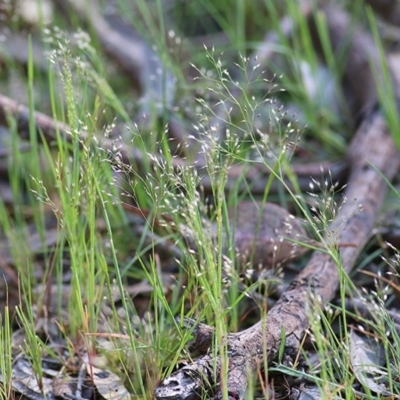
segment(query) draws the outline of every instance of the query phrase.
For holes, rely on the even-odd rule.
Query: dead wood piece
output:
[[[343,60],[346,64],[344,75],[344,88],[350,92],[348,97],[355,104],[350,104],[356,122],[360,122],[366,116],[370,114],[377,103],[378,99],[376,85],[377,76],[374,74],[380,74],[380,65],[375,43],[371,35],[366,34],[362,31],[351,17],[342,9],[330,3],[321,8],[325,15],[329,35],[332,47],[336,57]],[[309,23],[310,31],[314,46],[322,58],[325,57],[320,40],[316,23],[314,17],[319,14],[311,14],[309,18]]]
[[[328,243],[352,243],[355,247],[341,248],[339,254],[344,271],[348,273],[352,268],[360,251],[370,236],[376,216],[383,201],[388,187],[381,176],[374,168],[378,169],[387,179],[392,179],[400,163],[400,157],[380,113],[376,113],[371,119],[367,119],[362,125],[356,135],[350,148],[349,155],[352,160],[353,168],[345,194],[345,200],[328,232],[326,239]],[[281,331],[277,327],[283,326],[287,335],[286,348],[286,354],[291,357],[295,356],[299,347],[301,339],[308,325],[307,316],[308,303],[314,298],[320,298],[324,302],[329,301],[333,298],[339,282],[338,267],[335,262],[328,254],[315,252],[306,267],[298,276],[268,315],[267,320],[268,330],[265,341],[270,359],[275,359],[279,348]]]
[[[175,92],[175,79],[170,70],[168,70],[157,53],[132,26],[116,15],[104,17],[96,1],[91,0],[87,2],[66,1],[54,0],[60,7],[70,8],[92,27],[96,34],[103,49],[128,77],[133,84],[135,88],[139,89],[141,96],[140,103],[141,107],[139,114],[142,119],[144,115],[148,118],[156,113],[158,117],[165,108],[172,109]]]
[[[358,100],[358,107],[362,110],[363,120],[349,148],[347,156],[351,167],[351,174],[344,195],[344,199],[325,235],[324,244],[333,250],[331,254],[315,252],[304,269],[291,284],[265,318],[250,328],[240,333],[226,335],[226,346],[229,365],[228,376],[224,378],[228,392],[228,398],[243,399],[248,384],[247,375],[249,371],[255,371],[263,362],[266,354],[270,363],[277,359],[283,335],[285,339],[285,349],[283,361],[290,364],[294,362],[309,324],[308,319],[310,308],[315,301],[329,302],[334,296],[339,284],[339,271],[341,267],[346,274],[352,269],[361,250],[370,236],[376,217],[385,197],[387,186],[382,176],[389,180],[393,178],[400,164],[400,156],[380,111],[372,111],[376,106],[376,89],[369,62],[377,58],[369,36],[358,32],[349,37],[347,27],[342,25],[336,17],[343,18],[343,11],[329,7],[324,10],[329,13],[329,24],[332,16],[332,24],[329,28],[331,35],[335,34],[333,48],[343,47],[343,41],[348,39],[350,49],[354,49],[357,53],[346,68],[346,78],[355,80],[351,86]],[[162,381],[155,393],[156,399],[186,399],[202,390],[200,384],[207,390],[216,391],[215,400],[223,397],[221,388],[216,388],[222,370],[220,358],[209,353]],[[192,370],[198,378],[188,383],[187,378]],[[350,247],[337,247],[341,243],[351,243]],[[214,366],[215,373],[210,375],[210,365]],[[172,385],[177,395],[171,398]],[[362,69],[360,71],[350,70],[358,66]],[[208,379],[197,379],[202,375]],[[357,42],[362,48],[356,48]],[[356,82],[362,89],[356,88]],[[338,27],[342,29],[341,36]]]
[[[318,181],[324,180],[328,175],[333,182],[342,182],[347,174],[347,164],[343,162],[318,162],[302,165],[294,165],[291,170],[298,178],[298,185],[303,190],[308,190],[310,181],[314,179]],[[228,181],[226,187],[226,192],[237,185],[237,180],[243,177],[248,182],[242,185],[242,190],[247,190],[249,186],[254,194],[263,194],[271,172],[264,165],[260,164],[252,167],[244,166],[232,166],[228,173]],[[19,134],[24,137],[28,137],[29,125],[29,108],[0,93],[0,124],[8,125],[9,116],[16,118]],[[144,163],[144,157],[141,151],[131,146],[124,146],[120,143],[104,137],[97,137],[97,146],[113,158],[118,153],[117,158],[127,166],[134,165],[140,168]],[[35,111],[33,115],[37,131],[41,131],[46,141],[51,144],[57,140],[57,134],[61,134],[62,140],[72,142],[71,128],[67,124],[57,121],[43,113]],[[200,184],[206,194],[212,192],[212,182],[206,172],[204,163],[197,161],[194,167],[199,170],[199,175],[203,174]],[[190,165],[184,158],[173,158],[171,162],[176,169]],[[89,137],[88,133],[80,131],[78,136],[81,141],[86,143]],[[277,182],[273,182],[270,192],[276,192],[279,186]],[[287,186],[292,187],[291,181],[287,180]],[[160,158],[155,154],[152,162]]]
[[[30,112],[28,107],[13,100],[4,95],[0,94],[0,124],[8,125],[8,118],[11,116],[17,120],[17,126],[19,134],[24,137],[28,137],[29,127],[29,116]],[[35,126],[38,131],[41,131],[46,141],[51,144],[57,140],[58,133],[64,141],[71,142],[73,137],[71,127],[64,123],[57,121],[42,112],[35,111],[33,117],[35,122]],[[140,151],[131,147],[125,147],[118,149],[118,144],[113,140],[106,138],[98,138],[100,143],[98,147],[104,150],[108,153],[114,154],[118,150],[118,154],[122,162],[129,164],[136,163],[140,165],[143,163],[143,157]],[[78,133],[79,139],[83,142],[87,142],[89,135],[82,131]],[[179,160],[175,163],[179,165]]]
[[[229,363],[228,388],[234,398],[242,398],[247,386],[247,369],[254,370],[262,363],[265,351],[267,351],[269,363],[277,358],[283,330],[286,338],[285,349],[286,362],[293,362],[299,350],[302,339],[308,327],[308,310],[311,303],[317,298],[326,303],[333,298],[339,284],[338,265],[330,255],[325,253],[315,252],[305,268],[292,283],[269,313],[266,319],[261,321],[252,327],[240,333],[228,335],[227,340]],[[359,253],[370,236],[376,216],[383,202],[387,190],[387,186],[380,173],[390,180],[395,174],[400,163],[400,156],[381,114],[377,111],[361,125],[350,147],[348,155],[353,167],[345,193],[345,199],[325,237],[327,245],[333,246],[338,243],[351,243],[355,246],[344,247],[338,252],[340,263],[347,274],[351,270]],[[155,392],[156,399],[170,399],[169,394],[171,381],[176,385],[180,378],[188,376],[191,366],[186,366],[184,373],[178,372],[162,382]],[[217,363],[217,372],[221,362],[208,354],[200,361],[196,361],[194,369],[199,375],[199,368],[205,369],[202,373],[209,377],[209,365]],[[198,392],[202,388],[197,386],[192,389]],[[202,381],[203,386],[210,387],[206,381]],[[222,398],[220,392],[216,398]],[[187,397],[173,397],[178,399]]]
[[[190,318],[185,317],[182,322],[185,329],[189,330],[193,329],[194,340],[192,344],[190,345],[189,350],[192,352],[196,352],[201,355],[206,354],[211,346],[215,329],[205,324],[199,322]],[[180,318],[178,316],[177,320],[178,324],[180,322]]]

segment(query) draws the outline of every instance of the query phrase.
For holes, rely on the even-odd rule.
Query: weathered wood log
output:
[[[352,170],[345,192],[345,199],[326,235],[326,241],[333,246],[337,243],[350,243],[354,245],[338,249],[338,259],[332,258],[331,254],[315,252],[305,268],[292,283],[264,320],[242,332],[228,335],[226,339],[229,361],[228,389],[229,398],[236,399],[243,398],[247,385],[247,373],[254,370],[264,362],[264,355],[268,354],[268,362],[276,361],[280,349],[283,331],[286,339],[284,355],[287,363],[293,361],[298,353],[302,339],[309,325],[308,320],[309,304],[316,298],[320,298],[323,303],[332,300],[339,285],[339,270],[347,273],[352,269],[358,255],[369,238],[377,215],[387,192],[387,186],[380,174],[391,180],[400,165],[400,156],[380,112],[374,112],[360,127],[349,149],[348,156],[351,160]],[[204,388],[208,388],[217,384],[214,379],[220,372],[220,360],[208,352],[204,357],[183,368],[164,380],[156,390],[155,395],[157,399],[189,399]],[[196,332],[198,336],[206,331],[211,345],[209,330],[203,327]],[[202,343],[204,349],[204,338],[196,338],[196,342]],[[218,393],[215,398],[222,398],[222,394]],[[215,375],[213,369],[217,366]]]
[[[243,399],[248,383],[248,375],[265,363],[265,356],[269,364],[277,359],[282,339],[285,338],[283,360],[287,363],[293,363],[300,349],[302,340],[309,326],[308,317],[310,308],[315,298],[325,303],[332,300],[338,288],[340,273],[347,273],[351,271],[361,250],[370,237],[376,217],[387,192],[387,185],[382,175],[391,180],[398,169],[400,162],[400,155],[381,113],[377,108],[373,78],[368,60],[377,61],[376,52],[371,44],[371,39],[367,34],[360,31],[348,38],[349,19],[341,9],[329,7],[329,16],[328,20],[330,35],[336,34],[332,41],[334,49],[343,44],[343,40],[350,40],[349,48],[357,50],[349,54],[348,65],[345,72],[347,80],[357,79],[358,82],[352,82],[359,108],[362,112],[363,120],[348,150],[347,157],[351,166],[351,173],[345,190],[343,203],[337,211],[334,220],[327,230],[324,240],[329,252],[315,252],[304,269],[291,284],[265,318],[250,328],[242,332],[228,335],[225,340],[229,365],[228,375],[225,379],[228,399]],[[215,399],[223,399],[219,378],[222,371],[220,357],[213,354],[211,348],[210,330],[202,325],[194,333],[199,336],[204,332],[209,345],[208,351],[203,357],[184,367],[162,381],[155,393],[156,399],[194,399],[205,389]],[[204,338],[195,338],[195,342],[200,343],[203,353],[205,342]],[[362,67],[362,72],[359,76],[352,68]],[[351,243],[353,246],[339,247],[339,243]],[[364,87],[361,92],[357,86]],[[192,324],[186,320],[187,326]]]

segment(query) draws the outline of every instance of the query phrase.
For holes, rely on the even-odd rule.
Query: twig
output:
[[[347,173],[347,166],[345,162],[322,162],[302,165],[295,165],[291,168],[298,179],[299,187],[304,190],[308,190],[311,179],[319,181],[330,174],[334,182],[342,182]],[[247,181],[243,184],[241,190],[245,190],[246,186],[251,188],[253,194],[263,193],[271,172],[260,163],[252,167],[244,166],[232,166],[228,173],[227,192],[232,187],[237,185],[237,180],[242,177]],[[29,124],[29,111],[28,107],[0,94],[0,124],[8,125],[9,116],[16,118],[18,131],[21,136],[28,136]],[[41,131],[46,141],[51,144],[57,140],[57,133],[61,136],[62,140],[70,142],[72,138],[70,134],[71,130],[67,124],[59,122],[44,114],[36,111],[33,115],[36,129]],[[144,164],[144,157],[141,151],[131,146],[123,146],[113,140],[106,138],[98,138],[98,147],[114,157],[117,148],[119,158],[124,164],[129,165],[135,164],[140,167]],[[198,161],[195,165],[202,177],[200,184],[206,194],[212,191],[212,184],[206,172],[204,163]],[[184,158],[174,158],[170,161],[175,169],[186,167],[190,165]],[[89,136],[86,132],[80,132],[79,135],[83,142],[86,142]],[[270,190],[275,193],[278,189],[278,184],[276,181]],[[291,186],[291,182],[287,181],[287,185]]]

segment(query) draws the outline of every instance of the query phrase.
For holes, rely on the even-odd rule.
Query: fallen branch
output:
[[[329,175],[333,180],[342,182],[347,174],[347,166],[345,162],[320,162],[293,166],[292,171],[297,177],[300,189],[308,190],[311,179],[322,180]],[[271,172],[261,164],[256,164],[252,167],[239,165],[231,167],[228,172],[226,190],[229,191],[232,187],[236,187],[238,179],[242,178],[246,181],[239,190],[250,188],[253,194],[263,194]],[[115,157],[117,151],[121,162],[126,165],[135,165],[140,168],[145,164],[144,160],[146,156],[138,149],[129,145],[124,145],[120,142],[103,137],[97,137],[96,146],[104,151],[111,157]],[[0,93],[0,124],[8,125],[8,117],[16,118],[18,132],[23,137],[29,137],[29,108]],[[56,141],[58,133],[62,140],[68,142],[72,141],[71,129],[68,124],[56,121],[47,115],[37,111],[32,114],[36,129],[42,132],[44,139],[50,144]],[[199,175],[203,175],[200,185],[206,194],[212,192],[212,183],[205,168],[205,163],[198,161],[195,166],[199,170]],[[190,165],[184,158],[173,158],[171,162],[174,168],[178,169]],[[81,141],[87,143],[89,136],[86,132],[78,132]],[[271,188],[271,192],[278,192],[279,182],[274,182]],[[152,161],[157,160],[160,156],[154,155]],[[287,184],[291,187],[291,182],[287,180]]]
[[[350,54],[346,75],[349,80],[357,73],[349,68],[362,67],[356,84],[364,89],[355,93],[359,107],[362,111],[363,121],[351,143],[347,155],[351,168],[351,172],[345,192],[345,198],[326,234],[325,242],[328,247],[340,243],[351,243],[352,246],[337,248],[337,258],[328,253],[314,252],[306,267],[298,275],[264,319],[245,331],[227,335],[225,343],[229,365],[228,375],[225,379],[227,391],[224,397],[218,380],[222,372],[221,359],[211,351],[212,336],[208,327],[201,326],[194,331],[195,343],[201,343],[201,349],[204,354],[204,343],[208,344],[207,352],[203,357],[184,367],[162,381],[155,391],[155,398],[160,399],[194,399],[205,390],[215,399],[243,399],[248,385],[248,372],[253,373],[264,361],[266,355],[270,364],[277,359],[283,335],[285,337],[283,361],[288,364],[293,363],[299,351],[304,336],[309,326],[308,313],[314,299],[318,298],[324,303],[332,300],[339,286],[339,271],[349,273],[353,267],[360,252],[370,236],[377,215],[386,195],[387,187],[382,175],[391,181],[400,165],[400,156],[380,111],[372,111],[376,103],[376,91],[373,85],[369,61],[377,59],[375,50],[370,45],[372,39],[364,33],[352,31],[349,45],[350,49],[357,48],[357,40],[367,45]],[[346,14],[336,8],[329,7],[327,20],[331,36],[334,32],[333,48],[338,48],[347,37],[349,24],[349,20]],[[186,325],[191,326],[193,322],[185,321]],[[206,339],[199,337],[204,331]]]
[[[268,354],[268,362],[276,361],[281,343],[282,331],[286,332],[285,355],[286,362],[293,361],[298,353],[302,339],[308,327],[308,310],[313,298],[320,298],[324,302],[332,301],[339,284],[339,269],[343,268],[344,272],[350,272],[358,255],[369,238],[374,225],[375,218],[383,202],[387,189],[386,184],[376,169],[388,179],[392,179],[396,172],[400,163],[400,156],[380,113],[377,112],[362,124],[353,140],[348,155],[352,162],[352,171],[345,193],[346,199],[337,214],[335,222],[330,226],[327,241],[336,236],[335,242],[352,243],[355,247],[340,248],[340,266],[336,264],[329,254],[318,252],[314,253],[305,269],[299,274],[269,313],[265,319],[243,332],[228,335],[226,342],[229,360],[228,390],[229,398],[234,399],[243,398],[247,385],[247,370],[253,371],[263,363],[264,354]],[[183,368],[164,380],[156,390],[155,395],[157,399],[186,399],[216,384],[214,377],[214,366],[217,365],[216,376],[220,374],[220,359],[214,359],[213,354],[207,354],[202,358]],[[217,392],[216,399],[222,398],[222,392]],[[194,339],[203,343],[203,338]],[[198,329],[199,335],[205,329]]]
[[[140,92],[140,109],[139,114],[141,118],[145,115],[148,119],[152,115],[162,116],[161,109],[172,109],[176,88],[176,79],[157,53],[152,47],[131,25],[126,23],[123,18],[114,15],[104,16],[96,1],[91,0],[84,2],[57,0],[52,0],[57,6],[74,16],[78,15],[80,19],[90,25],[92,29],[96,34],[103,51],[109,55],[130,80]]]

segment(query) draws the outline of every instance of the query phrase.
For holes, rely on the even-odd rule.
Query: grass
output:
[[[163,32],[167,23],[163,1],[155,1],[152,9],[147,2],[138,0],[135,5],[143,18],[137,19],[126,1],[118,1],[122,10],[149,42],[157,45],[162,61],[177,78],[178,92],[187,104],[176,111],[184,118],[193,117],[198,148],[205,153],[206,168],[200,172],[190,164],[177,168],[173,164],[175,156],[163,125],[151,120],[148,130],[131,122],[131,116],[121,100],[126,95],[113,91],[113,79],[99,52],[81,31],[77,30],[75,45],[70,44],[61,30],[48,31],[50,53],[48,79],[39,79],[30,55],[25,83],[30,111],[29,135],[30,149],[26,156],[19,153],[18,146],[22,144],[15,121],[10,117],[12,161],[8,179],[15,199],[11,206],[0,202],[0,223],[9,243],[20,285],[19,305],[11,317],[8,305],[0,315],[0,366],[3,384],[0,390],[0,398],[11,398],[12,370],[11,354],[22,353],[31,363],[34,376],[40,385],[44,377],[42,358],[53,358],[72,371],[74,354],[106,357],[105,368],[120,373],[128,390],[137,398],[150,398],[159,380],[172,373],[181,360],[191,360],[185,348],[191,336],[175,320],[176,316],[189,316],[216,327],[216,337],[213,351],[221,356],[224,371],[228,368],[223,338],[229,332],[240,330],[244,319],[243,308],[244,298],[259,284],[239,290],[239,272],[236,268],[233,235],[235,229],[228,217],[228,208],[236,207],[243,198],[255,199],[245,178],[241,175],[229,193],[225,192],[228,170],[233,164],[247,167],[262,163],[272,174],[260,199],[293,206],[306,222],[313,237],[320,239],[336,206],[334,191],[325,190],[316,200],[321,216],[313,216],[308,194],[300,190],[291,166],[300,158],[292,146],[298,146],[310,154],[318,153],[323,158],[343,157],[348,139],[342,136],[346,123],[328,110],[318,97],[311,96],[304,84],[304,64],[314,72],[318,71],[318,58],[311,43],[310,33],[296,1],[287,0],[284,5],[267,1],[259,3],[265,13],[240,0],[225,14],[227,4],[203,0],[195,4],[209,14],[230,40],[229,48],[206,48],[189,55],[200,79],[185,83],[183,68],[169,53]],[[345,296],[359,293],[348,277],[343,276],[338,307],[330,314],[316,301],[310,317],[314,351],[324,363],[306,373],[283,365],[265,366],[265,373],[302,377],[316,383],[324,398],[353,398],[353,377],[349,349],[348,312],[345,307]],[[288,66],[281,77],[272,81],[263,76],[261,66],[249,71],[251,43],[260,38],[246,31],[246,20],[251,19],[261,30],[266,26],[262,15],[272,15],[271,25],[280,38],[278,48]],[[108,135],[117,121],[129,127],[129,141],[144,154],[140,173],[134,162],[129,167],[96,144],[95,137],[101,129]],[[52,110],[42,110],[71,126],[69,143],[58,133],[54,143],[42,143],[34,127],[33,111],[40,108],[35,88],[38,83],[48,95]],[[395,342],[388,341],[385,331],[390,320],[382,304],[373,321],[362,321],[377,333],[386,352],[385,364],[389,373],[399,362],[394,350],[398,338],[393,326],[388,325]],[[319,16],[317,21],[328,66],[338,77],[342,72],[332,56],[323,16]],[[286,13],[298,23],[300,33],[292,44],[285,40],[277,20]],[[226,106],[225,119],[218,122],[225,125],[229,132],[223,143],[213,139],[215,111],[216,105]],[[37,258],[27,246],[30,228],[37,231],[43,246],[39,268]],[[288,117],[276,100],[295,104],[307,126]],[[126,289],[141,282],[148,283],[152,295],[131,299]],[[131,227],[139,223],[123,209],[124,203],[133,203],[142,214],[139,234]],[[198,187],[203,172],[211,178],[211,195],[207,198]],[[57,226],[57,240],[53,246],[46,245],[48,224]],[[384,108],[391,127],[398,126],[391,100]],[[47,336],[44,327],[54,326],[45,319],[50,315],[62,339]],[[162,244],[175,249],[175,256],[164,259],[158,250]],[[25,340],[14,348],[13,330],[20,330]],[[52,341],[62,341],[68,356],[54,350]],[[253,123],[260,117],[268,128],[253,132]],[[280,196],[270,193],[273,182],[280,182]],[[217,224],[215,238],[210,235],[210,222]],[[327,246],[325,250],[341,264],[337,254]],[[293,190],[284,182],[284,175],[290,176]],[[379,37],[370,13],[375,40]],[[161,113],[165,118],[171,110],[164,108]],[[391,376],[390,387],[396,386]],[[190,249],[182,238],[191,243]],[[167,271],[170,263],[173,273]]]

